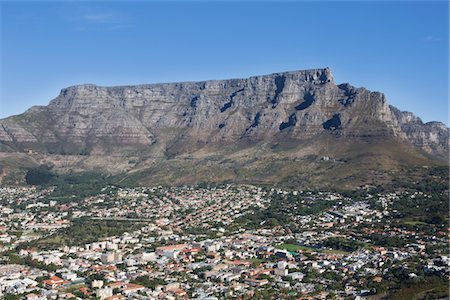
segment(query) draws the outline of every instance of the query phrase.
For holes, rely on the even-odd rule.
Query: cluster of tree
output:
[[[2,297],[2,299],[7,300],[18,300],[22,299],[23,295],[20,295],[8,293],[9,294],[4,294]]]
[[[191,226],[193,227],[186,228],[184,232],[187,234],[198,235],[202,235],[208,238],[216,238],[217,236],[217,232],[213,231],[209,228],[201,226]]]
[[[55,177],[51,184],[56,187],[54,191],[51,195],[51,197],[57,198],[60,203],[62,201],[66,198],[69,202],[77,199],[81,199],[99,194],[103,187],[115,185],[116,178],[95,172],[84,172],[82,173],[77,173],[61,175]]]
[[[271,203],[268,209],[275,212],[282,213],[288,213],[298,215],[314,215],[319,213],[335,205],[335,201],[325,200],[321,198],[316,199],[312,200],[308,197],[304,197],[303,195],[294,195],[290,193],[286,195],[282,194],[275,194],[272,196]]]
[[[22,257],[17,255],[17,254],[11,252],[6,254],[8,256],[10,265],[11,264],[15,264],[26,265],[30,267],[48,271],[51,272],[55,272],[58,268],[59,267],[54,264],[45,264],[31,258],[31,256]]]
[[[86,172],[63,174],[58,174],[53,171],[51,166],[47,165],[40,165],[40,166],[29,169],[25,176],[26,183],[30,185],[55,186],[55,189],[49,198],[57,198],[59,202],[64,201],[70,201],[100,194],[101,189],[107,186],[123,186],[123,184],[119,184],[120,176],[113,176],[107,175],[97,172]]]
[[[430,224],[446,226],[448,225],[449,202],[447,193],[441,192],[434,193],[430,192],[426,194],[432,197],[425,197],[418,195],[414,198],[408,197],[404,197],[393,203],[392,209],[398,211],[395,215],[395,219],[412,219]]]
[[[25,243],[20,245],[21,248],[25,248],[33,245],[43,249],[55,249],[66,245],[68,246],[81,245],[97,241],[110,236],[118,236],[126,232],[131,232],[137,230],[142,227],[144,223],[125,221],[101,220],[95,220],[87,218],[81,218],[77,219],[74,219],[72,225],[68,227],[60,229],[50,236],[39,239],[31,244]]]
[[[40,165],[40,166],[32,168],[28,170],[25,176],[26,183],[30,185],[46,185],[50,183],[55,177],[56,176],[51,167],[47,165]]]
[[[428,193],[438,193],[443,191],[447,191],[449,187],[448,183],[449,181],[449,173],[448,166],[437,167],[431,168],[427,174],[421,178],[421,180],[412,184],[408,187],[413,190],[416,190]]]
[[[407,238],[395,236],[385,236],[380,234],[374,233],[374,234],[363,236],[366,238],[370,239],[372,244],[375,245],[385,247],[403,247],[408,244],[416,242],[416,240],[412,238]]]
[[[402,170],[393,177],[391,182],[387,184],[377,186],[373,190],[369,191],[374,194],[387,191],[400,190],[409,190],[427,192],[437,192],[447,190],[448,188],[449,177],[448,166],[436,166],[427,168],[417,167],[405,169]]]
[[[129,282],[136,284],[139,284],[153,290],[158,286],[167,284],[167,282],[160,278],[151,278],[148,276],[139,276]]]
[[[351,252],[355,251],[364,246],[365,245],[361,242],[353,240],[341,238],[331,237],[324,241],[323,244],[324,247],[328,247],[337,250]]]
[[[197,268],[193,270],[193,273],[200,276],[200,277],[204,278],[204,276],[203,276],[206,271],[210,271],[212,270],[212,266],[205,266],[203,267]]]
[[[251,208],[251,212],[236,219],[230,229],[242,227],[242,228],[253,229],[261,227],[268,228],[272,228],[278,226],[287,226],[290,222],[290,217],[294,215],[312,215],[317,214],[333,206],[336,201],[332,201],[321,199],[316,199],[313,201],[300,195],[286,194],[288,195],[280,194],[274,194],[268,207],[264,209],[258,208]]]
[[[412,278],[407,275],[408,270],[399,268],[393,270],[393,273],[389,277],[390,292],[389,293],[389,299],[397,300],[406,299],[448,299],[449,293],[448,281],[444,277],[432,276],[428,276]]]
[[[281,224],[285,224],[288,218],[283,218],[283,215],[269,209],[251,209],[251,212],[248,213],[235,219],[233,223],[228,230],[232,231],[240,228],[253,229],[262,227],[267,228],[272,228]]]

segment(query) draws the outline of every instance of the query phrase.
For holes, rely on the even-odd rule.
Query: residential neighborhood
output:
[[[0,269],[0,294],[7,299],[296,299],[369,299],[373,296],[387,294],[392,283],[427,279],[446,284],[449,278],[448,229],[437,224],[424,226],[423,222],[408,220],[402,223],[397,222],[398,214],[397,203],[404,200],[431,199],[426,193],[404,191],[375,193],[363,190],[355,197],[336,192],[306,191],[232,184],[213,187],[196,186],[123,188],[105,185],[96,195],[83,198],[74,197],[58,201],[51,197],[54,188],[21,187],[0,187],[0,219],[2,262]]]

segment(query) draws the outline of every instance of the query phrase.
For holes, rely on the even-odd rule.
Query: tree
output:
[[[44,185],[49,183],[55,176],[55,174],[51,171],[51,167],[47,165],[41,165],[38,167],[32,168],[27,171],[25,178],[27,184],[32,185]]]
[[[21,298],[21,296],[20,295],[10,294],[5,294],[3,297],[4,300],[20,300]]]

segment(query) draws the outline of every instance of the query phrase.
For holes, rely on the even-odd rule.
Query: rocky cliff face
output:
[[[410,112],[401,111],[390,105],[391,110],[396,118],[399,126],[410,142],[415,146],[431,154],[435,154],[444,156],[448,154],[449,146],[449,129],[442,122],[433,122],[423,123],[422,120]]]
[[[441,123],[435,122],[423,124],[419,118],[388,105],[383,94],[345,84],[337,85],[334,81],[330,68],[291,72],[286,72],[240,79],[114,87],[101,87],[90,84],[75,86],[63,89],[58,97],[44,107],[33,107],[23,114],[0,120],[0,144],[2,151],[25,151],[32,150],[45,153],[70,154],[100,154],[123,155],[159,148],[162,153],[175,148],[177,153],[198,149],[205,145],[218,145],[238,142],[255,143],[259,141],[274,142],[286,139],[307,140],[324,134],[365,139],[388,136],[401,140],[433,155],[447,156],[449,129]]]

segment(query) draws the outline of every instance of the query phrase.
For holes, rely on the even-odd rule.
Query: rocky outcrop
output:
[[[33,150],[47,153],[68,154],[101,154],[122,155],[155,149],[163,150],[177,148],[178,153],[204,145],[227,144],[243,141],[250,143],[261,141],[271,142],[285,139],[304,140],[325,134],[365,139],[388,136],[403,140],[428,153],[447,157],[449,128],[437,122],[423,124],[419,118],[389,106],[383,94],[345,84],[336,85],[330,68],[280,73],[243,79],[220,80],[113,87],[102,87],[90,84],[80,85],[63,89],[58,97],[44,107],[34,107],[23,114],[0,120],[0,144],[3,151],[22,151]]]
[[[437,155],[448,156],[449,146],[449,129],[442,122],[431,122],[423,123],[421,119],[410,112],[402,111],[390,105],[391,110],[396,118],[399,126],[410,142],[415,146],[431,154]]]

